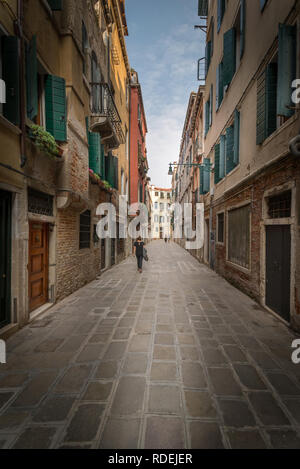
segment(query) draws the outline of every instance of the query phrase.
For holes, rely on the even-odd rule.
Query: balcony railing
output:
[[[112,94],[110,88],[107,83],[91,83],[92,91],[92,114],[90,118],[90,131],[100,133],[102,142],[108,144],[110,149],[118,148],[120,144],[125,144],[125,137],[122,128],[122,122]]]

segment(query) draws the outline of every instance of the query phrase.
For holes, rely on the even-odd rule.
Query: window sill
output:
[[[251,275],[251,269],[246,268],[232,262],[227,259],[226,258],[226,263],[230,266],[238,270],[247,275]]]
[[[257,146],[262,148],[266,146],[283,131],[291,125],[296,121],[298,120],[299,114],[299,110],[296,110],[295,114],[289,118],[286,122],[277,129],[269,136],[267,137],[261,145],[257,145]]]
[[[0,124],[1,124],[13,133],[17,135],[21,135],[22,133],[21,129],[12,123],[8,120],[2,115],[0,113]]]

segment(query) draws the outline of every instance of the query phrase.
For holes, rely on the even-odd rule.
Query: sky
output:
[[[142,91],[148,129],[147,144],[151,183],[158,187],[167,188],[171,187],[171,178],[168,174],[169,163],[178,160],[183,127],[190,93],[198,90],[199,83],[197,79],[197,60],[205,55],[205,35],[200,29],[194,30],[194,25],[201,23],[197,14],[198,0],[126,0],[126,12],[129,34],[126,41],[130,64],[138,73]]]

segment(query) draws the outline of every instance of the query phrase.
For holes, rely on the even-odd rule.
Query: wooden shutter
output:
[[[209,104],[209,127],[213,126],[212,125],[213,119],[213,85],[211,85],[210,97]]]
[[[224,94],[223,74],[223,64],[222,62],[218,65],[217,70],[216,89],[216,104],[218,110],[223,100]]]
[[[115,173],[114,158],[111,152],[109,152],[106,158],[106,179],[109,184],[113,187],[114,187],[115,177]]]
[[[47,0],[50,7],[53,11],[61,11],[62,9],[62,0]]]
[[[240,154],[239,156],[240,150],[240,114],[238,110],[235,110],[234,129],[234,156],[233,161],[235,166],[239,165],[240,158]]]
[[[262,12],[267,2],[267,0],[260,0],[260,8]]]
[[[113,187],[117,190],[119,189],[119,162],[118,158],[114,156],[113,158],[114,172],[114,183]]]
[[[50,75],[48,75],[46,80],[45,89],[46,118],[46,128],[48,132],[50,132],[57,141],[61,141],[63,142],[67,140],[67,121],[66,98],[66,89],[65,80],[62,78]]]
[[[18,127],[20,124],[20,74],[19,51],[19,42],[17,36],[2,36],[2,77],[6,85],[6,102],[3,106],[3,116]]]
[[[227,128],[226,133],[226,174],[228,174],[233,170],[235,166],[234,161],[234,126],[231,126]]]
[[[267,66],[266,71],[266,138],[270,135],[276,130],[277,126],[277,120],[276,107],[277,101],[277,70],[278,68],[276,63],[272,63]]]
[[[209,130],[209,126],[210,112],[210,107],[209,102],[208,100],[205,104],[205,136],[206,136]]]
[[[236,29],[232,28],[224,34],[224,49],[223,66],[223,70],[224,86],[228,86],[231,82],[236,70]]]
[[[208,0],[198,0],[198,16],[202,17],[206,17],[208,14]]]
[[[209,192],[210,190],[210,159],[206,159],[208,158],[204,159],[204,165],[203,184],[203,190],[205,194]]]
[[[266,137],[266,71],[264,71],[259,77],[257,81],[257,119],[256,128],[257,126],[256,133],[257,135],[256,140],[258,145],[262,144]]]
[[[207,41],[205,54],[206,60],[205,67],[205,76],[207,76],[210,65],[211,59],[211,50],[212,44],[210,40],[208,43]]]
[[[100,168],[100,175],[102,179],[105,179],[105,159],[104,146],[105,145],[101,144],[101,151]]]
[[[34,120],[38,113],[38,85],[37,62],[37,53],[36,36],[33,36],[30,42],[26,47],[26,80],[27,102],[27,115],[29,119]]]
[[[296,56],[297,40],[296,35],[297,31],[297,27],[295,26],[280,24],[279,27],[278,72],[278,85],[277,92],[278,96],[277,105],[277,114],[281,116],[290,117],[294,114],[294,110],[288,108],[293,106],[292,99],[292,83],[296,78]]]
[[[220,30],[221,26],[225,11],[225,0],[218,0],[218,9],[217,13],[218,29],[218,33]]]
[[[220,180],[220,144],[216,144],[215,147],[215,161],[214,178],[214,182],[216,186]]]
[[[220,142],[220,166],[219,175],[221,181],[225,176],[225,165],[226,147],[226,139],[225,135],[221,135]]]
[[[244,53],[245,47],[245,38],[246,18],[246,0],[241,0],[240,9],[240,58],[242,58]]]
[[[200,169],[200,195],[204,195],[204,166],[201,166]]]

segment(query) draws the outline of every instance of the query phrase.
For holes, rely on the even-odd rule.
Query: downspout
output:
[[[19,38],[20,50],[20,54],[19,58],[20,64],[20,124],[21,132],[20,136],[21,156],[20,166],[22,168],[26,165],[27,159],[25,152],[26,121],[25,110],[25,93],[24,78],[25,74],[24,65],[24,56],[25,58],[24,49],[25,46],[24,43],[23,29],[24,17],[23,0],[18,0],[18,16],[17,25],[15,22],[15,30],[16,34]]]

